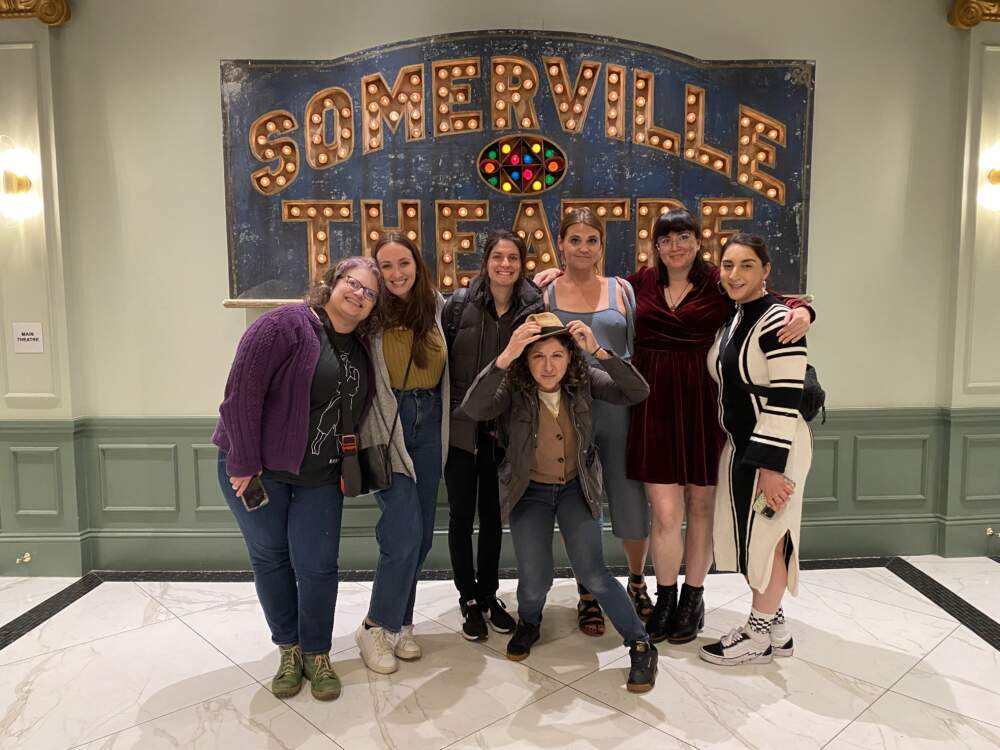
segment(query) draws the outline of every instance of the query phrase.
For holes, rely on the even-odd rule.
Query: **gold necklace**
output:
[[[673,297],[670,292],[669,283],[665,288],[668,306],[671,311],[675,311],[684,298],[687,292],[692,286],[690,282],[688,282],[679,296],[678,301],[674,304]]]

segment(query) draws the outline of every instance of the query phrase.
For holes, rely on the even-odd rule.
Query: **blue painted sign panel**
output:
[[[748,229],[764,236],[773,250],[772,287],[787,292],[805,292],[807,228],[814,64],[807,61],[704,61],[648,45],[581,34],[527,31],[480,31],[425,38],[371,49],[331,61],[223,61],[221,66],[231,299],[294,299],[337,258],[368,252],[382,231],[402,230],[418,244],[445,294],[468,282],[479,265],[478,249],[488,228],[514,228],[529,242],[531,271],[559,264],[555,241],[561,212],[572,206],[589,205],[606,221],[605,273],[622,275],[651,262],[650,230],[658,213],[681,205],[700,215],[703,252],[716,256],[729,235]]]

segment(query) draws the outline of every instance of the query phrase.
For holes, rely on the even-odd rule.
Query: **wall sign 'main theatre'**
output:
[[[554,32],[488,31],[433,37],[376,48],[331,61],[222,61],[222,83],[231,297],[234,305],[297,297],[339,257],[367,253],[383,230],[400,230],[417,243],[445,294],[468,282],[479,266],[477,235],[491,228],[513,228],[528,242],[530,272],[558,265],[555,237],[561,213],[572,206],[589,205],[607,222],[606,274],[624,274],[652,261],[651,228],[658,214],[679,205],[701,215],[704,252],[714,255],[736,231],[753,230],[768,238],[774,259],[773,287],[789,292],[804,292],[814,64],[803,61],[706,62],[655,47],[599,37]]]

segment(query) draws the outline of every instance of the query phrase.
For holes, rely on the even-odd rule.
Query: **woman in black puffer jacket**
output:
[[[516,624],[496,595],[502,534],[497,473],[505,454],[497,442],[493,421],[477,422],[458,409],[466,392],[483,367],[497,357],[507,345],[513,332],[529,315],[544,310],[541,292],[525,276],[527,249],[523,240],[513,232],[503,230],[490,233],[484,247],[481,271],[468,287],[457,290],[446,303],[442,315],[448,349],[451,392],[451,420],[448,458],[444,473],[449,503],[449,550],[464,619],[463,636],[472,641],[487,638],[487,621],[496,632],[510,633]],[[477,506],[479,515],[478,552],[474,557],[472,539]]]

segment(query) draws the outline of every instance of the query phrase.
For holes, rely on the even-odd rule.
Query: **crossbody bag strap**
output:
[[[391,446],[394,433],[398,421],[400,406],[399,399],[397,399],[397,408],[394,417],[392,426],[390,430],[389,437],[387,443]],[[405,390],[413,360],[413,349],[411,345],[411,350],[402,386],[401,391]]]

